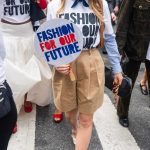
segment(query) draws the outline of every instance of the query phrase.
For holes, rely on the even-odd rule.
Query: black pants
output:
[[[9,97],[11,108],[11,110],[7,115],[0,119],[0,150],[7,150],[8,143],[12,133],[12,131],[16,123],[17,119],[17,112],[16,108],[12,95],[9,85],[5,82],[5,83],[7,90],[7,94],[8,94],[10,98]]]
[[[124,73],[132,79],[133,86],[132,89],[133,89],[136,79],[137,78],[141,63],[141,61],[137,61],[130,59],[129,58],[129,62],[123,66],[123,69]],[[131,93],[131,94],[124,98],[120,98],[118,103],[117,112],[119,117],[128,117],[129,106],[132,92]],[[145,63],[146,68],[147,72],[148,82],[149,90],[150,88],[150,61],[146,60]]]

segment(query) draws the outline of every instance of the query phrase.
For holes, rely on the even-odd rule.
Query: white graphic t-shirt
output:
[[[30,0],[2,0],[3,6],[3,13],[2,17],[4,20],[16,23],[24,22],[28,20],[29,18],[30,20],[30,14],[29,16],[30,10]]]
[[[59,14],[59,18],[67,19],[71,21],[77,25],[83,34],[83,39],[84,43],[83,48],[84,50],[92,48],[97,47],[100,41],[100,37],[99,28],[100,27],[98,18],[97,17],[89,7],[86,7],[81,4],[79,4],[73,8],[70,7],[74,4],[74,0],[66,0],[66,3],[65,8],[63,12]],[[104,34],[112,34],[113,32],[113,30],[111,24],[110,14],[107,3],[105,0],[103,0],[104,16],[105,29]],[[55,18],[56,18],[57,10],[58,10],[60,6],[61,0],[54,0],[48,4],[48,9],[47,20],[49,20]]]
[[[150,61],[150,43],[149,41],[149,45],[147,53],[146,59]]]

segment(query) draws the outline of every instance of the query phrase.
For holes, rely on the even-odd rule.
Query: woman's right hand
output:
[[[67,75],[70,73],[70,68],[71,68],[70,64],[66,64],[68,65],[64,65],[57,67],[56,66],[56,70],[61,73]]]

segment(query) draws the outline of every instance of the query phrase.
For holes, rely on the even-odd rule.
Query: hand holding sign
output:
[[[65,19],[53,19],[49,21],[41,25],[41,26],[37,31],[35,35],[35,46],[36,52],[38,56],[42,56],[47,63],[56,67],[58,67],[64,65],[69,64],[77,58],[80,54],[83,47],[83,38],[82,34],[78,28],[78,27],[73,24],[72,22]]]
[[[71,65],[69,64],[65,64],[67,65],[64,65],[57,67],[56,68],[57,71],[66,75],[68,75],[70,73]]]

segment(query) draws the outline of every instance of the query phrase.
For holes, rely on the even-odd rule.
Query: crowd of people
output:
[[[23,106],[25,112],[30,113],[32,110],[32,103],[42,106],[46,106],[50,103],[50,99],[54,100],[56,109],[53,115],[54,122],[58,123],[62,121],[64,112],[66,118],[71,125],[72,129],[72,138],[76,150],[87,150],[90,142],[93,125],[93,116],[96,110],[102,106],[103,102],[105,76],[103,59],[99,51],[99,47],[105,47],[112,69],[114,76],[114,87],[115,94],[123,79],[123,72],[132,79],[132,88],[133,88],[142,62],[145,62],[145,70],[144,77],[140,83],[141,92],[145,95],[150,94],[150,25],[150,0],[73,0],[2,0],[0,7],[0,57],[0,150],[7,150],[8,143],[12,133],[17,132],[17,116]],[[34,47],[34,33],[45,20],[50,21],[55,18],[59,18],[68,19],[76,24],[83,34],[83,38],[86,39],[81,54],[75,61],[70,64],[63,65],[58,67],[51,67],[43,60],[35,54]],[[118,100],[117,112],[120,124],[124,127],[129,127],[128,115],[129,107],[132,91],[125,97],[119,97]],[[85,22],[87,26],[97,25],[97,22],[93,23],[90,15],[85,18],[92,21],[83,22],[81,18],[85,14],[92,14],[98,21],[98,29],[94,35],[88,36],[83,29]],[[76,77],[75,81],[70,80],[70,70],[72,70]],[[116,34],[114,32],[113,25],[117,24]],[[96,38],[95,42],[87,42],[92,38]],[[129,61],[119,63],[125,59]],[[74,21],[79,19],[81,21]]]

